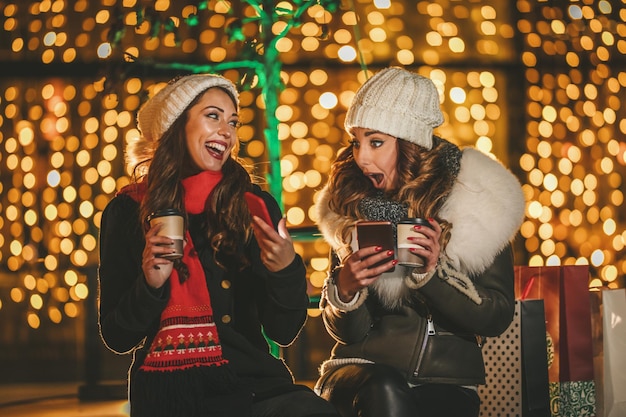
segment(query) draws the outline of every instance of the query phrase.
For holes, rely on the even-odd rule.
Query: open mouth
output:
[[[209,153],[216,157],[221,158],[226,150],[226,146],[223,144],[215,142],[209,142],[205,144],[205,148],[209,151]]]
[[[381,182],[382,183],[384,176],[383,174],[379,173],[372,173],[366,175],[373,181],[376,186],[380,186]]]

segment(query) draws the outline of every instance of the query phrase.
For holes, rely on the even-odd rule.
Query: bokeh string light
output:
[[[624,2],[595,1],[550,3],[538,8],[534,1],[517,2],[521,15],[518,26],[524,40],[523,60],[527,85],[525,98],[527,118],[526,131],[526,151],[518,162],[528,177],[524,188],[529,200],[527,218],[521,230],[532,265],[590,264],[598,274],[591,286],[607,285],[613,287],[619,285],[618,278],[626,275],[626,233],[624,213],[624,176],[626,172],[626,112],[621,103],[626,87],[626,75],[623,58],[626,53],[626,10]]]
[[[528,202],[526,218],[521,233],[529,264],[544,265],[583,263],[593,265],[597,285],[617,286],[626,273],[623,201],[624,196],[626,111],[621,104],[626,84],[624,57],[626,50],[626,4],[604,1],[517,1],[514,8],[505,0],[491,2],[357,1],[332,13],[320,6],[312,7],[276,46],[283,64],[277,110],[282,198],[290,227],[294,230],[313,227],[315,193],[325,183],[331,162],[346,140],[342,127],[346,108],[365,76],[363,66],[372,71],[390,64],[405,66],[432,78],[437,85],[446,121],[436,132],[462,146],[473,145],[503,161],[520,176]],[[83,299],[96,296],[87,290],[88,272],[97,266],[97,241],[102,211],[117,190],[129,182],[131,173],[123,170],[124,143],[138,135],[133,118],[143,99],[163,86],[170,76],[150,72],[147,64],[139,74],[126,75],[111,93],[104,90],[113,75],[80,74],[81,65],[96,63],[103,68],[115,61],[118,50],[145,62],[198,64],[230,62],[238,53],[243,41],[259,34],[252,19],[258,12],[244,2],[204,1],[205,9],[175,1],[47,0],[29,2],[5,1],[2,7],[3,22],[0,55],[4,62],[35,63],[43,71],[36,77],[24,78],[17,72],[0,80],[0,146],[3,155],[0,164],[0,315],[10,308],[34,329],[46,322],[60,324],[81,314]],[[239,131],[244,159],[260,177],[267,173],[267,144],[264,139],[265,105],[253,78],[241,97],[243,126]],[[328,266],[327,245],[319,238],[298,240],[297,249],[307,261],[310,294],[318,294]],[[137,7],[154,7],[152,13],[170,17],[158,27],[148,17],[138,22]],[[55,65],[76,70],[78,74],[41,75]],[[240,36],[224,29],[240,15]],[[223,74],[237,82],[243,74],[232,68]],[[282,1],[276,7],[293,11],[295,2]],[[519,103],[510,97],[515,88],[521,90]],[[278,34],[285,25],[277,22],[271,30]]]

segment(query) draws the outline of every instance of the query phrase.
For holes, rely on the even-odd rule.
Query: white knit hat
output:
[[[238,108],[238,92],[234,84],[229,80],[219,75],[213,74],[194,74],[173,79],[154,96],[149,99],[139,110],[137,116],[137,126],[141,134],[140,138],[129,142],[126,148],[126,163],[131,167],[150,158],[153,154],[158,141],[198,95],[211,87],[222,87],[232,94]]]
[[[436,87],[430,79],[398,67],[389,67],[377,73],[364,83],[357,92],[348,110],[344,124],[347,131],[354,127],[358,127],[376,130],[394,137],[412,142],[428,149],[432,149],[432,139],[433,129],[443,123],[444,119],[440,108],[439,95]]]

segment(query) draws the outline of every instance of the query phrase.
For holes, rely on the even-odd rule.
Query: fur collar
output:
[[[470,276],[479,274],[489,267],[495,258],[514,238],[524,218],[525,201],[520,184],[516,177],[499,162],[473,148],[465,148],[462,153],[461,166],[456,182],[438,216],[452,222],[452,231],[450,240],[445,250],[447,256],[455,269]],[[328,206],[330,196],[326,186],[319,193],[316,205],[318,226],[325,239],[343,261],[351,252],[351,233],[356,219],[347,218],[331,211]],[[389,273],[398,279],[377,280],[377,283],[385,281],[388,288],[390,301],[405,289],[401,273]],[[381,289],[375,288],[382,297]],[[400,271],[405,268],[395,268]]]

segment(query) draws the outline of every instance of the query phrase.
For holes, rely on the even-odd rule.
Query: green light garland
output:
[[[224,30],[229,42],[238,42],[242,44],[235,60],[214,64],[190,64],[171,62],[158,62],[126,56],[129,61],[157,69],[181,70],[192,73],[221,73],[227,70],[236,69],[240,71],[239,86],[243,89],[259,88],[265,104],[265,115],[266,126],[264,133],[267,148],[268,170],[266,177],[270,192],[277,201],[280,207],[284,209],[282,201],[282,182],[280,162],[281,153],[278,132],[279,121],[276,116],[279,94],[284,86],[280,77],[282,64],[279,58],[280,54],[276,46],[280,39],[286,37],[291,29],[301,24],[303,14],[313,6],[319,5],[331,13],[336,12],[340,6],[341,0],[292,0],[294,7],[290,9],[283,7],[276,7],[276,0],[264,1],[246,0],[242,2],[253,8],[257,16],[232,20]],[[165,18],[152,7],[135,8],[138,24],[148,21],[151,25],[150,37],[157,37],[162,33],[173,33],[178,43],[178,29],[170,17]],[[112,26],[108,38],[112,46],[118,46],[122,41],[125,31],[125,26],[119,23],[123,20],[119,16]],[[243,24],[257,23],[259,39],[247,38],[243,32]],[[182,21],[189,26],[197,26],[199,22],[198,14],[192,14]],[[208,1],[201,1],[196,4],[197,11],[206,10],[211,11]],[[275,35],[270,29],[278,22],[282,22],[286,24],[281,32]],[[256,76],[256,85],[252,86]],[[327,34],[327,27],[322,31]]]

